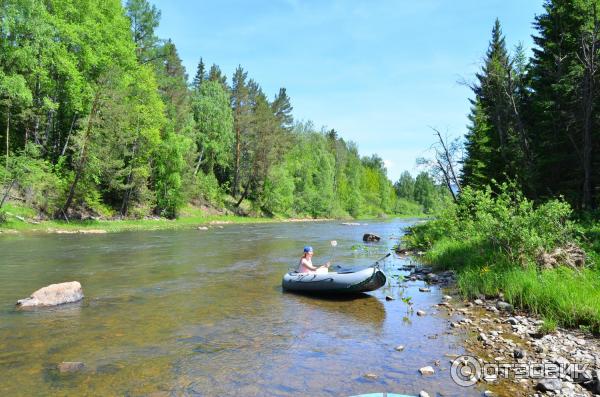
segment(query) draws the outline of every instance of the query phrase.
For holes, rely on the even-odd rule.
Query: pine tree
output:
[[[200,60],[198,64],[196,74],[193,81],[192,86],[195,90],[200,90],[203,81],[207,78],[205,69],[205,65],[202,58],[200,58]]]
[[[599,27],[596,2],[591,0],[573,1],[552,0],[545,3],[545,13],[536,17],[535,24],[537,35],[533,37],[537,48],[533,49],[534,56],[531,61],[531,88],[532,92],[529,110],[533,139],[533,149],[535,156],[535,180],[540,196],[564,195],[572,204],[582,208],[594,207],[593,186],[598,186],[598,159],[593,163],[593,153],[598,151],[598,133],[600,126],[598,117],[593,114],[599,99],[598,90],[594,84],[597,74],[598,51],[592,49],[597,48]]]
[[[227,80],[226,76],[222,73],[220,67],[215,64],[213,64],[210,69],[208,75],[207,79],[211,81],[216,81],[220,83],[226,90],[227,88]]]
[[[247,74],[240,65],[236,69],[232,78],[231,97],[231,107],[233,112],[234,122],[234,130],[235,138],[233,151],[234,155],[232,189],[232,195],[236,198],[239,191],[243,140],[249,128],[251,107],[249,101],[249,92],[247,84]]]
[[[493,180],[500,182],[508,179],[516,179],[525,185],[525,179],[529,177],[529,139],[520,114],[524,93],[523,82],[522,51],[518,49],[513,62],[507,51],[499,20],[495,20],[492,35],[481,72],[476,74],[477,83],[472,87],[475,97],[472,102],[469,131],[466,135],[466,155],[463,162],[462,181],[463,185],[471,185],[477,187],[485,186]]]
[[[293,123],[293,119],[292,112],[293,108],[291,104],[285,88],[280,88],[279,92],[276,96],[272,104],[272,108],[273,112],[277,118],[281,127],[282,128],[288,131],[291,130]]]

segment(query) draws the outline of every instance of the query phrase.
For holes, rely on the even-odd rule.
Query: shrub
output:
[[[550,250],[574,240],[575,230],[573,222],[569,218],[572,212],[569,204],[562,200],[551,200],[537,207],[517,190],[514,184],[504,183],[496,186],[498,193],[494,193],[490,186],[484,190],[474,190],[468,187],[462,191],[458,203],[447,207],[432,221],[412,228],[412,234],[405,238],[406,243],[413,248],[424,249],[431,248],[435,242],[445,239],[459,242],[467,249],[471,249],[488,251],[510,263],[525,265],[533,261],[540,250]]]

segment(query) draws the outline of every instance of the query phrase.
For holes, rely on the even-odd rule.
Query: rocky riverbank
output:
[[[549,331],[542,320],[524,312],[515,311],[513,306],[502,300],[502,296],[491,299],[483,297],[469,302],[454,294],[454,300],[447,296],[437,305],[438,309],[447,311],[450,316],[449,327],[452,332],[464,337],[467,350],[478,360],[482,368],[487,369],[488,377],[477,380],[486,389],[485,396],[552,396],[575,397],[600,395],[600,340],[587,333],[578,330],[557,328],[553,331]],[[455,291],[454,284],[455,277],[452,271],[437,273],[428,267],[411,265],[401,269],[410,271],[408,278],[413,281],[422,280]],[[502,367],[507,368],[508,377],[504,377]],[[427,292],[426,288],[421,292]]]

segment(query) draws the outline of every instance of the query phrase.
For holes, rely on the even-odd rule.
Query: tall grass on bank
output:
[[[581,327],[600,334],[600,273],[591,261],[586,268],[574,270],[563,266],[543,271],[536,261],[540,254],[568,244],[581,243],[577,237],[584,234],[580,226],[571,221],[571,210],[568,204],[561,200],[551,200],[539,206],[528,200],[511,184],[495,186],[495,193],[490,189],[477,191],[467,188],[462,192],[458,203],[446,209],[433,220],[416,226],[404,241],[408,248],[427,250],[423,260],[440,268],[457,270],[460,293],[468,297],[504,295],[505,299],[514,305],[546,319],[548,324],[557,324],[569,327]],[[588,262],[597,256],[588,254]]]

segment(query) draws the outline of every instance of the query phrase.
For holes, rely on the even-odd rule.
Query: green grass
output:
[[[483,244],[470,241],[459,241],[443,238],[435,242],[424,258],[426,262],[441,268],[458,270],[457,282],[459,289],[464,296],[472,298],[482,295],[493,298],[503,292],[505,300],[518,307],[544,319],[545,323],[542,327],[542,332],[551,332],[557,325],[573,328],[580,328],[597,334],[600,333],[600,272],[593,266],[576,271],[565,267],[542,271],[533,263],[525,266],[508,263],[502,256],[496,254]]]
[[[95,220],[72,220],[68,222],[63,220],[47,220],[39,222],[39,224],[31,223],[36,214],[31,208],[10,204],[3,208],[8,215],[7,222],[0,224],[0,230],[13,230],[23,232],[46,232],[56,230],[72,231],[96,229],[108,232],[134,231],[139,230],[179,229],[192,228],[213,222],[230,223],[261,223],[282,221],[282,219],[274,218],[264,218],[229,215],[209,215],[197,208],[187,206],[182,212],[182,216],[174,220],[162,218],[154,219]],[[18,220],[17,215],[24,218],[29,221]]]

